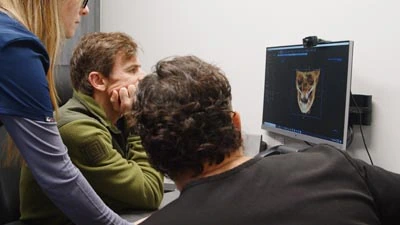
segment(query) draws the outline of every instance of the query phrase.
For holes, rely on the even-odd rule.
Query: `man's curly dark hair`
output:
[[[139,84],[137,95],[137,100],[134,106],[134,116],[136,120],[136,125],[144,146],[154,167],[173,179],[183,172],[189,172],[193,176],[201,174],[204,168],[203,164],[220,164],[226,156],[235,151],[242,145],[241,130],[234,127],[232,119],[233,114],[231,106],[231,86],[222,71],[216,66],[209,64],[194,56],[184,56],[160,61],[155,67],[154,72],[146,76]]]

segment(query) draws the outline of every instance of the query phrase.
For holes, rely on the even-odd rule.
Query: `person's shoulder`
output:
[[[323,144],[313,145],[315,146],[308,147],[299,151],[281,154],[273,155],[266,157],[258,163],[259,167],[280,167],[288,169],[309,169],[316,166],[331,167],[342,165],[346,167],[349,165],[349,162],[347,154],[341,150],[331,146]]]
[[[57,125],[62,136],[70,136],[74,138],[79,136],[81,141],[83,136],[89,139],[97,137],[104,135],[111,136],[106,126],[97,119],[92,116],[88,110],[78,101],[73,97],[65,104],[60,108],[57,117]]]
[[[304,151],[305,155],[310,155],[313,160],[320,162],[328,167],[342,168],[345,170],[351,168],[355,169],[356,171],[360,171],[360,166],[366,163],[354,158],[348,154],[345,150],[341,150],[329,145],[324,144],[320,144],[311,147]]]
[[[68,130],[74,130],[78,127],[82,128],[90,128],[103,130],[108,132],[106,126],[92,113],[88,107],[79,100],[75,94],[71,99],[70,99],[61,107],[59,109],[57,119],[58,117],[57,124],[59,129],[63,129],[67,127]]]
[[[345,151],[339,149],[329,145],[325,144],[318,144],[302,150],[298,153],[303,153],[314,160],[328,161],[332,162],[337,161],[347,161],[348,155]]]
[[[290,151],[283,151],[277,150],[276,153],[269,154],[263,157],[270,159],[282,159],[280,158],[287,159],[293,158],[297,160],[298,160],[299,156],[301,158],[313,158],[328,157],[328,158],[333,156],[338,157],[342,157],[343,153],[342,151],[332,146],[324,144],[319,144],[311,146],[304,148],[302,148],[294,149]]]
[[[65,110],[60,114],[57,121],[57,125],[60,130],[66,131],[73,132],[77,131],[81,129],[98,129],[102,130],[107,131],[106,127],[103,126],[99,121],[92,117],[84,113],[77,111],[69,110]],[[78,135],[77,132],[76,135]]]
[[[64,105],[59,108],[57,117],[58,119],[58,127],[60,128],[67,124],[72,123],[70,122],[75,122],[78,120],[86,120],[97,121],[89,115],[88,114],[88,110],[77,100],[75,96],[74,96],[68,100]]]
[[[24,42],[36,47],[38,47],[42,50],[45,50],[42,43],[37,36],[24,27],[24,26],[14,19],[10,18],[9,16],[5,14],[0,12],[0,49],[4,48],[4,47],[13,43]]]
[[[301,150],[301,151],[309,153],[318,153],[326,155],[341,155],[343,154],[342,150],[340,150],[332,146],[325,144],[319,144],[312,146],[308,148]]]

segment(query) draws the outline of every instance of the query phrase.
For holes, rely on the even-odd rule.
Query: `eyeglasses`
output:
[[[85,8],[87,6],[88,2],[88,0],[84,0],[82,4],[82,8]]]

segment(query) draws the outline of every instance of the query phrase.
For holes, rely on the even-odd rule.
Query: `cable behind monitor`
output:
[[[367,146],[366,143],[362,127],[362,114],[360,109],[352,93],[350,93],[351,97],[351,99],[358,112],[359,116],[359,127],[361,134],[365,150],[366,150],[368,156],[372,166],[373,165],[374,165],[371,157]]]

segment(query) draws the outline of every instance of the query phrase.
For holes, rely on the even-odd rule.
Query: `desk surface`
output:
[[[150,214],[155,211],[137,210],[138,211],[133,211],[120,214],[120,216],[130,222],[134,222],[139,220],[150,215]],[[174,200],[179,196],[180,192],[177,190],[174,191],[165,193],[163,199],[159,208],[161,208],[168,204]]]

